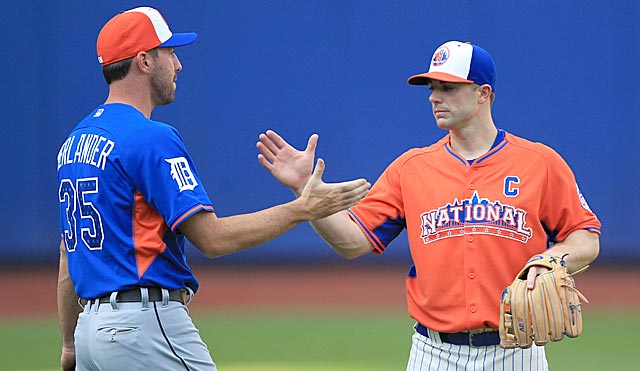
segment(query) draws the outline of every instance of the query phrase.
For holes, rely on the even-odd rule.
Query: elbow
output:
[[[599,256],[600,250],[599,235],[596,235],[590,252],[591,252],[590,261],[593,262]]]
[[[343,258],[347,260],[353,260],[361,256],[363,254],[358,254],[350,250],[336,250],[337,253]]]
[[[220,257],[228,254],[230,247],[224,245],[219,243],[213,242],[208,243],[204,243],[196,244],[193,245],[204,254],[207,258],[212,259]]]
[[[359,246],[350,245],[347,247],[332,246],[333,249],[343,258],[347,260],[353,260],[372,251],[373,247],[369,244],[365,245]]]

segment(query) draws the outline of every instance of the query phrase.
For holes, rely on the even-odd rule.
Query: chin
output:
[[[448,130],[449,130],[454,126],[449,123],[450,122],[437,120],[436,121],[437,126],[441,129]]]

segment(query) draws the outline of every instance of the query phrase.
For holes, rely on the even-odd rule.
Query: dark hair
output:
[[[123,60],[104,66],[102,71],[106,83],[110,85],[112,82],[120,80],[124,78],[129,72],[134,57]]]
[[[132,62],[135,57],[132,57],[127,59],[110,64],[103,67],[103,75],[106,82],[109,86],[112,82],[120,80],[127,76],[130,70]],[[146,52],[156,59],[158,55],[156,47]]]

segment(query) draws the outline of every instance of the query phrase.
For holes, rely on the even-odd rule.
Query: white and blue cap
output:
[[[461,83],[475,83],[479,85],[489,84],[494,92],[495,90],[496,70],[494,62],[490,54],[479,46],[458,41],[449,41],[437,48],[433,55],[428,72],[412,76],[408,79],[408,83],[412,85],[426,85],[432,80]]]

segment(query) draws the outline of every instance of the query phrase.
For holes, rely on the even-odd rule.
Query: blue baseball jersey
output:
[[[184,236],[177,231],[181,223],[199,211],[213,212],[213,207],[189,155],[176,129],[167,124],[151,120],[131,106],[123,104],[107,104],[99,107],[78,124],[63,144],[57,156],[60,215],[60,233],[66,247],[70,275],[79,297],[87,299],[96,298],[111,292],[140,287],[158,286],[169,289],[179,289],[187,286],[197,291],[198,283],[186,260]]]

